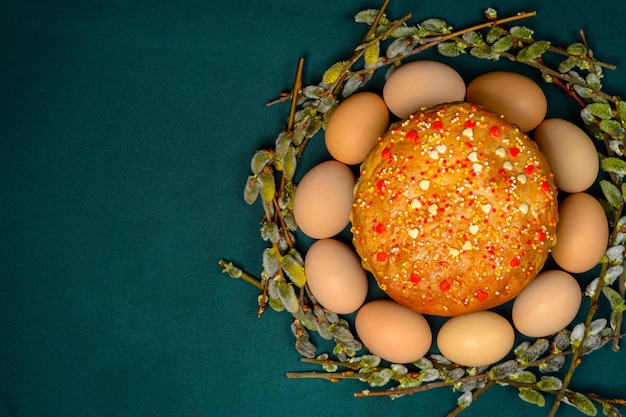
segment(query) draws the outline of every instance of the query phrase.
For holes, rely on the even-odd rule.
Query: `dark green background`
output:
[[[260,272],[260,254],[265,245],[257,233],[261,206],[248,207],[241,197],[251,155],[258,148],[270,146],[287,118],[287,104],[266,108],[265,103],[291,86],[297,58],[306,57],[305,83],[316,82],[329,65],[348,56],[367,28],[352,22],[352,16],[360,9],[380,6],[378,1],[245,1],[241,0],[185,1],[0,1],[0,5],[0,414],[4,416],[331,416],[398,415],[441,416],[454,406],[457,395],[446,389],[397,400],[353,398],[352,393],[366,387],[355,380],[333,385],[324,381],[285,379],[285,371],[313,369],[300,362],[292,344],[288,315],[269,312],[256,319],[256,288],[222,275],[216,261],[226,256],[253,273]],[[626,8],[621,1],[532,1],[492,2],[450,0],[434,2],[396,0],[389,9],[391,18],[414,12],[413,24],[427,17],[443,17],[457,28],[479,22],[486,6],[498,7],[502,14],[535,9],[540,15],[528,22],[538,35],[564,45],[578,40],[578,30],[584,28],[598,58],[621,67],[607,74],[606,91],[626,95],[623,36]],[[605,350],[587,359],[575,379],[574,388],[600,391],[608,396],[625,396],[626,355]],[[527,416],[547,413],[517,399],[515,390],[495,387],[463,415]],[[488,64],[467,58],[449,61],[467,80],[486,69],[511,68],[507,63]],[[550,115],[576,118],[576,107],[549,85]],[[308,165],[326,158],[319,136],[302,163]],[[564,405],[559,416],[579,415]]]

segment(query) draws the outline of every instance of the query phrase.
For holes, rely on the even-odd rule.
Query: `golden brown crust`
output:
[[[534,278],[543,265],[554,242],[557,219],[557,191],[545,157],[525,134],[502,118],[473,104],[451,103],[424,110],[407,120],[392,125],[363,162],[355,192],[352,220],[353,242],[365,268],[373,274],[381,288],[396,301],[420,313],[445,316],[452,316],[490,308],[512,299]]]

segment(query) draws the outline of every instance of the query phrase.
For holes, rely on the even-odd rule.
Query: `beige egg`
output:
[[[311,245],[305,256],[305,271],[307,279],[307,284],[312,294],[321,305],[331,311],[340,314],[350,314],[357,310],[364,302],[368,291],[368,284],[367,275],[360,262],[360,258],[349,246],[335,239],[323,239],[315,242]]]
[[[461,76],[452,68],[440,62],[424,60],[420,60],[404,64],[392,72],[385,84],[383,90],[384,100],[391,112],[400,118],[405,119],[423,107],[430,107],[442,103],[462,101],[466,91],[466,86]]]
[[[495,71],[478,76],[469,83],[467,89],[466,100],[479,105],[493,112],[501,115],[510,122],[518,126],[521,131],[527,132],[538,126],[545,117],[547,110],[547,99],[540,86],[529,78],[517,73],[502,71]]]
[[[374,300],[361,307],[356,315],[355,324],[356,331],[361,341],[371,352],[392,363],[410,363],[423,357],[429,351],[432,341],[432,332],[424,316],[409,309],[391,300]]]
[[[558,189],[570,193],[574,193],[584,191],[594,183],[599,171],[599,161],[594,143],[584,131],[574,124],[566,120],[555,118],[542,121],[535,131],[533,137],[542,152],[546,157],[554,177],[555,183]]]
[[[349,215],[352,207],[353,197],[353,190],[356,181],[353,173],[346,165],[334,160],[330,160],[318,164],[305,174],[297,187],[294,199],[294,215],[296,223],[303,233],[315,239],[329,238],[341,232],[349,223]]]
[[[594,197],[586,193],[582,192],[569,195],[559,205],[559,219],[556,231],[556,243],[550,251],[554,260],[562,269],[572,273],[580,273],[588,271],[597,265],[605,252],[607,247],[609,232],[607,218],[601,205]]]
[[[510,323],[503,317],[491,311],[481,311],[451,318],[443,324],[437,335],[437,345],[442,355],[451,361],[455,363],[467,366],[484,366],[492,364],[505,357],[514,345],[515,333]]]
[[[387,130],[389,123],[389,111],[383,99],[377,94],[370,92],[360,92],[352,95],[338,105],[330,116],[325,132],[325,145],[333,158],[348,165],[361,164],[376,142],[379,136]]]
[[[512,309],[512,318],[515,328],[524,335],[531,337],[545,337],[553,334],[569,325],[579,311],[582,299],[582,293],[579,285],[575,278],[567,272],[559,270],[551,270],[540,273],[515,299]]]

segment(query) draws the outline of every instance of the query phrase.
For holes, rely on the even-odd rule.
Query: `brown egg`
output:
[[[294,199],[294,215],[296,223],[303,233],[315,239],[329,238],[339,233],[348,225],[353,199],[353,190],[356,181],[353,173],[346,165],[334,160],[330,160],[318,164],[305,174],[297,187]]]
[[[437,345],[440,351],[446,358],[455,363],[467,366],[484,366],[492,364],[505,357],[514,345],[515,333],[510,323],[503,317],[491,311],[481,311],[450,318],[441,328],[437,336]]]
[[[576,273],[586,272],[596,266],[605,252],[607,247],[609,232],[607,219],[603,209],[599,202],[591,195],[583,192],[572,194],[564,199],[559,205],[559,219],[556,231],[557,240],[551,251],[554,261],[563,269],[569,272]]]
[[[581,128],[566,120],[555,118],[542,121],[535,131],[533,137],[542,152],[546,157],[554,177],[555,183],[558,189],[570,193],[574,193],[584,191],[594,183],[599,171],[599,162],[596,149],[591,139]]]
[[[363,344],[373,353],[392,363],[408,363],[418,360],[428,352],[432,342],[432,332],[424,316],[409,309],[391,300],[374,300],[361,307],[356,315],[355,326],[358,335]]]
[[[514,325],[519,332],[530,337],[544,337],[555,333],[570,324],[579,311],[582,299],[582,293],[579,285],[575,278],[567,272],[559,270],[551,270],[540,273],[515,299],[512,310],[512,317]]]
[[[305,256],[305,271],[307,279],[307,284],[312,294],[321,305],[329,310],[338,314],[350,314],[357,310],[364,302],[368,291],[368,282],[366,272],[362,267],[358,256],[349,246],[335,239],[320,239],[311,245]]]
[[[403,64],[392,73],[384,85],[383,92],[384,100],[392,113],[402,119],[406,119],[422,107],[428,107],[449,102],[462,101],[465,95],[466,87],[462,77],[452,68],[440,62],[424,60],[420,60]]]
[[[360,164],[364,159],[376,142],[379,136],[387,130],[389,123],[389,111],[384,101],[379,95],[369,92],[363,92],[352,95],[340,103],[331,114],[325,132],[325,143],[329,152],[334,159],[349,165]]]
[[[545,117],[547,110],[547,99],[540,86],[530,79],[520,74],[503,71],[495,71],[478,76],[468,84],[467,89],[466,100],[482,106],[488,110],[501,115],[510,122],[518,126],[521,131],[527,132],[538,126]]]

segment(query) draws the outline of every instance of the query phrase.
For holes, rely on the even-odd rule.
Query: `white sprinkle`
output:
[[[522,174],[519,174],[517,177],[518,181],[522,184],[525,184],[527,180],[527,179],[526,175]]]
[[[496,155],[500,157],[505,157],[506,153],[506,150],[502,147],[500,147],[495,150]]]
[[[428,189],[430,185],[430,181],[428,180],[422,180],[419,182],[419,186],[422,190],[426,190]]]
[[[477,152],[474,151],[469,154],[468,154],[467,158],[472,162],[476,162],[478,159],[478,157]]]
[[[450,248],[449,254],[454,257],[458,256],[460,253],[460,251],[459,250],[454,248]]]
[[[472,166],[473,170],[477,173],[480,173],[482,171],[483,167],[484,166],[479,163],[474,163]]]
[[[519,209],[523,214],[527,214],[529,210],[529,208],[527,204],[523,203],[521,205],[520,203]]]
[[[488,203],[481,206],[481,209],[484,213],[489,214],[492,208],[491,204]]]
[[[511,162],[510,161],[506,161],[503,163],[503,167],[507,170],[509,170],[509,171],[513,169],[513,166]]]
[[[413,199],[411,203],[411,207],[414,209],[418,209],[422,206],[421,202],[417,199]]]
[[[462,250],[467,251],[472,249],[472,245],[470,241],[466,241],[463,246],[462,249]]]
[[[416,239],[419,233],[419,230],[417,229],[412,229],[408,231],[409,236],[414,239]]]
[[[478,233],[479,229],[479,226],[475,225],[470,225],[469,228],[470,233],[474,234],[474,235]]]
[[[437,214],[438,208],[437,204],[433,204],[428,207],[428,212],[433,215]]]
[[[441,144],[441,145],[436,146],[436,150],[440,153],[444,153],[445,152],[447,148],[445,144]]]
[[[473,129],[471,128],[467,128],[462,131],[462,134],[467,137],[473,138]]]
[[[437,150],[432,150],[429,154],[429,156],[433,159],[438,159],[439,157],[439,152],[438,154]]]

